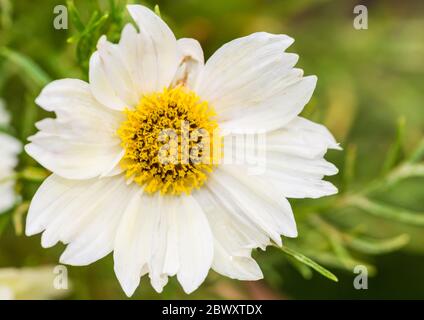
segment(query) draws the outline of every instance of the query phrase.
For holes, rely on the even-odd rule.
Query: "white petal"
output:
[[[59,241],[69,245],[61,257],[63,263],[75,265],[86,265],[99,259],[111,252],[117,227],[122,213],[128,201],[131,189],[127,186],[123,177],[118,177],[80,181],[64,179],[56,175],[50,175],[43,183],[32,200],[26,222],[26,235],[32,235],[45,230],[42,236],[42,247],[49,247],[54,245]]]
[[[154,235],[157,230],[160,219],[160,214],[158,214],[158,206],[159,204],[157,196],[144,196],[139,193],[134,195],[129,204],[122,219],[118,229],[115,241],[114,258],[114,269],[118,279],[123,289],[127,296],[131,296],[139,285],[140,277],[149,272],[149,264],[152,253]]]
[[[58,176],[53,174],[43,182],[32,199],[26,222],[26,235],[30,236],[41,232],[45,229],[49,222],[51,217],[55,217],[55,211],[59,209],[61,205],[57,205],[56,208],[53,208],[56,201],[63,201],[65,200],[70,201],[75,196],[79,190],[71,188],[78,182],[63,179]],[[90,182],[82,182],[86,184]]]
[[[267,146],[268,150],[282,152],[291,155],[300,156],[311,159],[325,156],[324,155],[328,149],[341,149],[335,139],[325,126],[313,122],[301,117],[296,117],[283,128],[272,132],[267,138]]]
[[[178,225],[179,269],[177,274],[177,278],[186,293],[190,293],[197,289],[205,279],[211,266],[213,258],[213,237],[208,222],[202,209],[192,196],[181,196],[181,206],[178,211]]]
[[[151,279],[151,284],[157,292],[162,292],[164,286],[168,281],[168,276],[175,276],[180,268],[179,243],[179,224],[181,205],[181,200],[177,197],[160,197],[159,202],[159,207],[156,213],[160,215],[160,219],[157,230],[154,234],[152,252],[149,266],[150,271],[149,276]]]
[[[339,191],[337,189],[334,185],[327,181],[321,180],[322,176],[316,176],[312,174],[286,169],[267,167],[265,171],[259,175],[251,176],[249,174],[249,168],[245,166],[238,166],[227,165],[222,166],[225,170],[245,176],[249,179],[253,179],[257,181],[257,183],[261,182],[263,186],[268,186],[268,188],[278,191],[283,196],[289,198],[318,198],[335,194]]]
[[[283,35],[274,35],[262,32],[234,40],[220,48],[206,63],[197,91],[202,98],[209,101],[217,110],[222,130],[241,133],[246,132],[269,131],[282,127],[299,114],[312,95],[316,82],[316,76],[302,78],[303,74],[302,70],[293,68],[298,59],[297,55],[283,52],[294,42],[290,37]]]
[[[9,209],[15,204],[16,198],[15,192],[14,189],[14,184],[12,180],[11,182],[7,182],[3,183],[0,184],[0,214],[3,213]]]
[[[89,67],[89,79],[91,91],[93,95],[97,100],[98,102],[111,109],[116,110],[123,110],[127,107],[131,107],[118,95],[118,93],[111,82],[106,73],[104,63],[101,58],[98,51],[95,51],[90,58]]]
[[[158,195],[137,195],[131,201],[121,222],[116,238],[114,256],[116,274],[126,294],[130,297],[139,285],[140,277],[148,272],[153,288],[160,293],[168,281],[168,277],[177,274],[178,279],[187,293],[192,292],[204,281],[212,262],[213,252],[213,240],[208,223],[201,209],[192,197],[162,197]]]
[[[45,87],[35,102],[48,111],[55,111],[57,119],[45,119],[35,124],[40,131],[28,139],[32,142],[25,147],[26,152],[51,171],[65,178],[74,179],[87,179],[102,175],[106,175],[116,167],[122,155],[122,149],[116,131],[123,118],[123,114],[104,108],[94,99],[90,91],[88,84],[82,81],[73,79],[56,80]]]
[[[269,243],[268,238],[259,232],[259,242],[258,239],[258,230],[252,227],[245,221],[241,220],[226,209],[214,195],[206,188],[202,188],[194,193],[193,195],[200,204],[208,219],[214,239],[214,257],[212,267],[215,271],[231,278],[241,280],[257,280],[263,277],[262,273],[258,265],[251,256],[251,248],[264,247]]]
[[[301,112],[310,99],[315,88],[317,80],[316,76],[308,76],[300,79],[296,82],[286,87],[280,92],[266,99],[259,102],[255,101],[253,107],[245,110],[241,109],[231,111],[231,117],[229,121],[224,121],[221,126],[223,131],[239,133],[246,133],[267,132],[281,128]],[[240,117],[240,112],[245,113]],[[247,102],[244,106],[248,106]]]
[[[112,109],[119,110],[134,107],[139,101],[142,95],[161,90],[170,85],[178,66],[177,53],[177,43],[174,35],[167,25],[152,11],[140,5],[128,5],[127,7],[132,17],[139,27],[139,33],[131,24],[127,24],[123,30],[119,44],[113,44],[107,41],[105,37],[100,38],[97,46],[98,50],[92,56],[90,60],[90,84],[93,94],[99,102]]]
[[[176,39],[173,33],[163,20],[153,12],[144,6],[138,5],[128,5],[127,7],[130,14],[138,26],[142,43],[138,65],[132,67],[141,68],[143,76],[143,92],[159,91],[169,86],[174,76],[178,66],[177,43]]]
[[[330,183],[321,179],[326,175],[334,175],[339,171],[334,165],[326,161],[323,157],[329,148],[340,149],[331,133],[323,126],[302,118],[298,117],[282,129],[268,133],[265,141],[261,144],[258,140],[250,139],[246,136],[237,135],[225,137],[234,141],[240,141],[238,146],[232,149],[229,143],[224,152],[228,158],[233,149],[235,153],[231,159],[241,160],[239,164],[232,162],[231,170],[236,171],[241,169],[234,166],[240,166],[244,175],[252,174],[257,171],[257,178],[279,190],[287,198],[316,198],[337,193],[337,188]]]
[[[122,58],[126,65],[134,86],[139,97],[141,97],[143,93],[147,93],[153,89],[151,78],[153,76],[145,73],[145,67],[143,67],[144,51],[144,47],[146,46],[143,34],[138,33],[136,29],[132,24],[128,23],[123,29],[119,43],[119,49],[120,49]]]
[[[243,175],[238,172],[234,173],[229,170],[225,170],[227,166],[221,165],[209,178],[207,186],[212,192],[224,202],[232,201],[234,206],[238,209],[238,213],[243,215],[245,219],[249,220],[255,224],[276,243],[281,245],[281,240],[280,235],[282,234],[288,237],[297,237],[297,232],[296,225],[290,205],[287,200],[277,190],[273,189],[251,176]]]
[[[153,288],[158,292],[162,292],[163,288],[168,283],[168,276],[174,276],[180,268],[179,259],[178,241],[179,237],[178,231],[179,225],[178,221],[180,213],[176,211],[181,207],[179,197],[164,197],[156,195],[152,196],[144,195],[137,195],[130,204],[121,223],[116,239],[114,256],[115,262],[115,271],[119,280],[127,295],[131,296],[137,287],[141,276],[148,272]]]
[[[258,280],[263,279],[263,274],[259,266],[255,260],[251,256],[236,255],[232,255],[225,246],[220,243],[215,242],[215,252],[214,261],[212,266],[213,270],[223,275],[233,279],[245,281],[254,281]]]
[[[79,228],[78,233],[74,240],[70,242],[60,259],[61,263],[72,265],[87,265],[109,254],[113,249],[117,229],[124,211],[130,198],[137,190],[139,186],[128,186],[121,180],[114,178],[117,187],[110,186],[114,193],[111,195],[92,211],[90,220],[86,220],[84,224]]]
[[[172,86],[184,85],[190,88],[195,88],[198,79],[203,69],[204,65],[204,58],[203,51],[200,44],[197,40],[188,38],[182,38],[177,41],[178,50],[179,56],[178,60],[179,62],[179,66],[176,74],[174,78]]]
[[[258,225],[243,213],[237,205],[232,197],[216,184],[212,183],[212,184],[208,181],[204,188],[195,193],[196,198],[202,206],[209,220],[211,220],[211,212],[215,212],[215,216],[229,226],[234,225],[243,238],[245,243],[242,246],[246,248],[259,248],[264,249],[270,244],[269,237]],[[245,250],[239,250],[239,248],[234,247],[234,252],[244,252]],[[211,225],[216,220],[210,221]]]
[[[0,133],[0,167],[3,171],[0,171],[0,175],[3,176],[5,175],[3,173],[14,168],[17,164],[18,160],[17,155],[21,152],[22,148],[20,141],[6,134]]]
[[[14,188],[15,182],[13,178],[14,173],[14,169],[18,162],[18,155],[22,149],[22,145],[19,141],[12,137],[2,133],[0,133],[0,213],[2,213],[9,209],[14,205],[16,200],[16,196]]]
[[[162,274],[166,274],[172,276],[176,275],[179,269],[179,263],[178,236],[178,230],[179,226],[178,222],[179,216],[178,208],[179,198],[171,198],[166,200],[169,207],[167,210],[163,210],[161,216],[162,222],[161,236],[159,238],[165,239],[164,244],[166,246],[163,258],[162,264]],[[164,236],[163,232],[166,232],[166,237]],[[163,227],[166,226],[166,229]]]
[[[97,50],[92,56],[90,60],[90,84],[93,94],[99,102],[113,109],[121,110],[127,107],[133,107],[139,102],[139,90],[134,82],[130,71],[133,66],[129,66],[119,45],[113,44],[107,41],[105,35],[99,39],[97,46]]]

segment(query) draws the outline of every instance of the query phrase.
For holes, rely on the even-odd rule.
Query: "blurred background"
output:
[[[316,0],[281,1],[273,0],[229,0],[81,1],[67,2],[63,0],[22,1],[0,0],[0,97],[5,101],[12,118],[11,133],[23,142],[35,131],[34,123],[48,115],[34,104],[34,99],[44,85],[53,79],[72,77],[87,79],[87,59],[93,51],[98,37],[103,34],[116,41],[123,25],[131,20],[123,7],[127,3],[142,3],[152,8],[158,3],[163,18],[170,26],[178,37],[193,37],[201,42],[207,59],[219,47],[232,39],[258,31],[288,34],[297,40],[288,50],[300,55],[298,66],[304,69],[306,74],[316,74],[319,80],[313,97],[303,113],[305,117],[327,125],[345,151],[331,151],[325,156],[341,170],[337,176],[329,178],[340,190],[339,195],[317,200],[291,200],[298,224],[299,238],[284,241],[287,246],[307,256],[330,270],[338,277],[339,282],[333,282],[276,248],[255,252],[256,257],[265,275],[264,281],[251,283],[232,281],[211,271],[206,282],[192,295],[186,296],[174,278],[161,295],[155,293],[145,277],[132,299],[243,299],[363,299],[424,299],[424,142],[424,2],[420,0],[399,1],[391,0],[360,1]],[[0,268],[21,268],[57,264],[63,246],[42,250],[39,236],[27,237],[22,233],[28,202],[47,173],[23,153],[17,171],[21,172],[16,187],[20,198],[15,207],[0,216]],[[67,268],[72,288],[66,299],[115,299],[126,298],[113,272],[113,258],[109,256],[87,267]],[[54,6],[68,4],[69,30],[53,29]],[[354,7],[360,3],[368,8],[368,29],[356,30],[353,24],[355,18]],[[356,290],[353,284],[356,265],[366,265],[369,277],[367,290]]]

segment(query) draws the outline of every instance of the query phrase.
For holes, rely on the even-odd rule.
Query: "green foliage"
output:
[[[6,47],[0,47],[0,56],[2,56],[15,66],[21,74],[25,75],[24,79],[28,79],[26,83],[29,87],[34,88],[41,88],[53,80],[35,63],[28,57],[13,50]]]
[[[406,223],[419,226],[424,226],[424,213],[418,213],[408,210],[401,208],[383,204],[371,200],[364,197],[354,197],[348,203],[355,206],[369,213],[383,218],[390,219],[403,223]]]
[[[285,246],[280,247],[280,249],[286,254],[292,257],[296,260],[300,262],[304,265],[313,269],[324,276],[333,281],[337,282],[338,280],[336,276],[332,273],[320,265],[309,258],[300,253],[293,250]],[[305,274],[305,271],[302,271],[303,274]]]
[[[86,23],[84,23],[78,10],[75,5],[73,0],[67,0],[68,13],[76,32],[73,36],[68,39],[68,43],[76,43],[76,55],[79,66],[80,66],[85,74],[88,72],[89,58],[96,49],[96,44],[101,35],[106,35],[110,41],[115,42],[119,40],[119,36],[124,24],[125,4],[123,1],[108,0],[109,6],[108,10],[102,10],[99,6],[94,10]]]

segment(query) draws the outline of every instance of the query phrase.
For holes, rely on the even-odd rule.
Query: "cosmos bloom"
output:
[[[337,173],[337,168],[322,158],[329,148],[339,148],[333,137],[325,127],[298,116],[311,97],[317,81],[315,76],[303,77],[303,71],[294,67],[299,56],[284,51],[294,42],[291,37],[261,32],[237,39],[223,46],[205,64],[201,47],[195,39],[176,39],[169,27],[154,13],[143,6],[131,5],[127,7],[138,29],[131,24],[125,26],[118,44],[109,43],[103,36],[90,60],[89,83],[74,78],[55,81],[46,86],[36,101],[43,109],[57,113],[55,119],[46,119],[36,124],[39,131],[26,147],[26,152],[53,173],[41,186],[32,201],[27,219],[26,234],[32,235],[42,232],[42,247],[51,247],[60,241],[68,245],[59,260],[63,263],[73,265],[88,265],[113,252],[115,274],[126,294],[130,297],[138,286],[142,276],[148,274],[155,290],[161,293],[169,277],[176,275],[185,292],[190,293],[199,287],[206,277],[210,268],[223,275],[240,280],[256,280],[263,277],[261,270],[251,255],[252,249],[282,244],[281,236],[296,237],[297,231],[293,213],[287,198],[316,198],[336,193],[337,189],[331,184],[322,180],[323,176]],[[247,163],[223,163],[214,152],[200,152],[202,161],[181,161],[186,150],[193,151],[212,146],[214,150],[221,148],[223,139],[258,133],[266,134],[266,144],[245,143],[243,147],[266,159],[266,165],[260,174],[250,175]],[[177,139],[162,135],[170,130],[178,135]],[[163,155],[170,155],[176,161],[161,161]],[[185,131],[190,139],[182,139]]]
[[[14,205],[16,198],[15,189],[14,191],[15,182],[13,178],[14,173],[14,169],[18,162],[18,155],[22,148],[21,143],[1,130],[4,129],[9,125],[10,117],[5,108],[3,103],[0,99],[0,214],[3,213],[9,209]]]

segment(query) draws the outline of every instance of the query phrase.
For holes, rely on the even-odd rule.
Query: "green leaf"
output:
[[[77,9],[72,1],[70,1],[71,5],[71,21],[77,31],[66,41],[76,44],[76,54],[78,63],[84,74],[88,73],[89,58],[96,49],[97,42],[102,35],[106,35],[109,41],[114,42],[119,41],[121,32],[124,24],[125,5],[125,1],[108,0],[109,7],[106,12],[99,3],[91,12],[88,21],[84,23]]]
[[[389,205],[379,203],[371,200],[365,197],[357,196],[350,200],[350,204],[355,206],[375,216],[389,219],[408,224],[419,226],[424,226],[424,213],[420,213],[412,211],[407,210],[403,208],[394,207]]]
[[[85,28],[84,24],[81,19],[80,16],[80,15],[75,5],[73,0],[69,0],[68,2],[67,0],[67,6],[70,18],[72,23],[79,32],[82,32]]]
[[[330,234],[329,239],[330,243],[335,255],[339,258],[341,262],[347,266],[349,266],[349,262],[351,261],[351,257],[348,251],[343,244],[343,239],[335,236],[331,236]]]
[[[395,185],[402,180],[413,177],[424,177],[424,164],[420,163],[417,164],[413,162],[407,162],[400,164],[397,168],[393,170],[383,178],[376,180],[367,186],[363,188],[360,192],[360,194],[364,195],[376,192],[376,191],[381,192],[394,185]]]
[[[344,264],[348,268],[352,260],[352,258],[350,254],[344,245],[344,242],[347,235],[339,230],[335,227],[323,219],[318,215],[311,215],[310,220],[313,224],[313,225],[317,226],[319,231],[327,238],[332,248],[334,253],[338,258],[342,264]]]
[[[161,13],[160,10],[159,5],[156,4],[154,8],[154,12],[160,17],[161,17]]]
[[[123,13],[127,12],[126,11],[125,6],[125,1],[120,1],[110,0],[108,1],[109,3],[110,15],[111,19],[114,23],[121,24],[122,22]]]
[[[396,237],[388,239],[381,240],[369,239],[365,239],[353,237],[348,240],[347,244],[353,249],[359,251],[366,254],[376,255],[383,254],[395,251],[405,246],[410,240],[410,236],[406,234],[403,234]]]
[[[313,275],[312,271],[308,266],[289,256],[288,262],[300,273],[303,278],[309,280],[311,279]]]
[[[398,169],[394,171],[387,177],[386,182],[387,186],[390,186],[395,184],[401,180],[413,177],[424,177],[424,164],[422,164],[406,163],[398,167]]]
[[[357,265],[363,265],[367,267],[370,276],[376,274],[376,268],[365,261],[359,260],[352,258],[346,261],[341,261],[339,257],[330,252],[317,251],[310,249],[307,253],[307,255],[313,257],[317,261],[323,264],[325,264],[334,268],[339,268],[347,271],[352,272]]]
[[[95,50],[97,42],[101,32],[102,27],[105,25],[109,16],[107,13],[102,15],[96,10],[92,15],[89,21],[83,31],[79,35],[76,51],[77,53],[77,59],[80,65],[86,74],[88,70],[89,57]]]
[[[408,162],[413,163],[415,163],[421,161],[424,156],[424,137],[420,142],[418,146],[410,156],[409,155]]]
[[[313,269],[325,277],[333,281],[338,282],[338,278],[332,273],[328,270],[323,267],[309,258],[300,253],[293,250],[285,246],[279,247],[280,251],[281,250],[286,254],[292,257],[298,261],[304,264]]]
[[[0,47],[0,56],[2,56],[22,70],[22,74],[25,78],[29,78],[39,87],[43,87],[47,84],[52,81],[50,77],[33,61],[28,57],[20,53],[14,51],[6,47]]]
[[[391,146],[389,150],[385,161],[382,167],[382,174],[385,174],[397,164],[403,155],[403,153],[402,146],[403,146],[405,123],[406,121],[404,117],[400,117],[398,120],[395,140]]]

